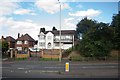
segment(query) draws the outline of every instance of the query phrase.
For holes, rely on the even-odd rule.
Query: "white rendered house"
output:
[[[44,33],[42,32],[39,33],[38,38],[38,48],[41,49],[60,49],[60,43],[59,45],[60,41],[59,31],[57,30],[53,30],[55,31],[45,31]],[[73,46],[74,46],[74,40],[75,42],[74,37],[75,31],[73,30],[62,30],[61,33],[61,49],[68,49]]]

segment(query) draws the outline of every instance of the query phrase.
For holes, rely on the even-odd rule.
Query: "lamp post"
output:
[[[58,0],[59,4],[60,12],[59,18],[60,18],[59,22],[60,20],[60,32],[59,30],[60,39],[59,44],[60,48],[59,52],[60,50],[59,57],[59,62],[61,62],[62,53],[61,52],[61,5],[59,0]]]

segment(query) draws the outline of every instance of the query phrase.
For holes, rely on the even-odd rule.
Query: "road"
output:
[[[118,76],[118,63],[114,62],[69,62],[70,64],[70,72],[65,72],[65,65],[66,61],[62,61],[61,63],[57,61],[41,61],[34,59],[36,60],[32,60],[16,61],[3,61],[2,66],[2,77],[5,78],[117,78]]]

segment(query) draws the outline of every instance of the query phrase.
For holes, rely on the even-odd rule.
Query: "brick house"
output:
[[[13,37],[9,36],[8,37],[7,36],[5,40],[8,42],[9,45],[9,48],[15,48],[15,43],[16,41]]]
[[[9,49],[15,48],[15,44],[16,40],[12,37],[11,36],[7,36],[5,39],[3,35],[1,39],[3,41],[4,41],[8,42],[9,46]]]
[[[18,38],[16,40],[15,48],[19,51],[26,51],[30,48],[34,47],[35,43],[35,41],[31,36],[26,33],[26,34],[21,36],[20,38],[19,35],[21,34],[18,34]]]

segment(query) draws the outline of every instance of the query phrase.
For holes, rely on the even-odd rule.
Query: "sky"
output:
[[[54,26],[59,30],[60,24],[60,4],[61,6],[61,29],[64,30],[74,30],[76,29],[76,25],[79,21],[85,17],[87,17],[90,19],[97,20],[98,22],[111,23],[113,15],[118,13],[118,3],[117,1],[109,2],[82,2],[73,0],[70,2],[66,0],[63,1],[59,0],[60,2],[59,4],[58,0],[50,0],[49,2],[45,0],[36,0],[34,1],[25,1],[27,2],[20,1],[14,2],[16,1],[2,1],[0,4],[0,36],[2,36],[3,34],[4,37],[9,36],[11,36],[16,39],[18,34],[18,33],[23,34],[27,33],[36,40],[38,39],[39,30],[44,27],[47,30],[52,30],[53,25]]]

